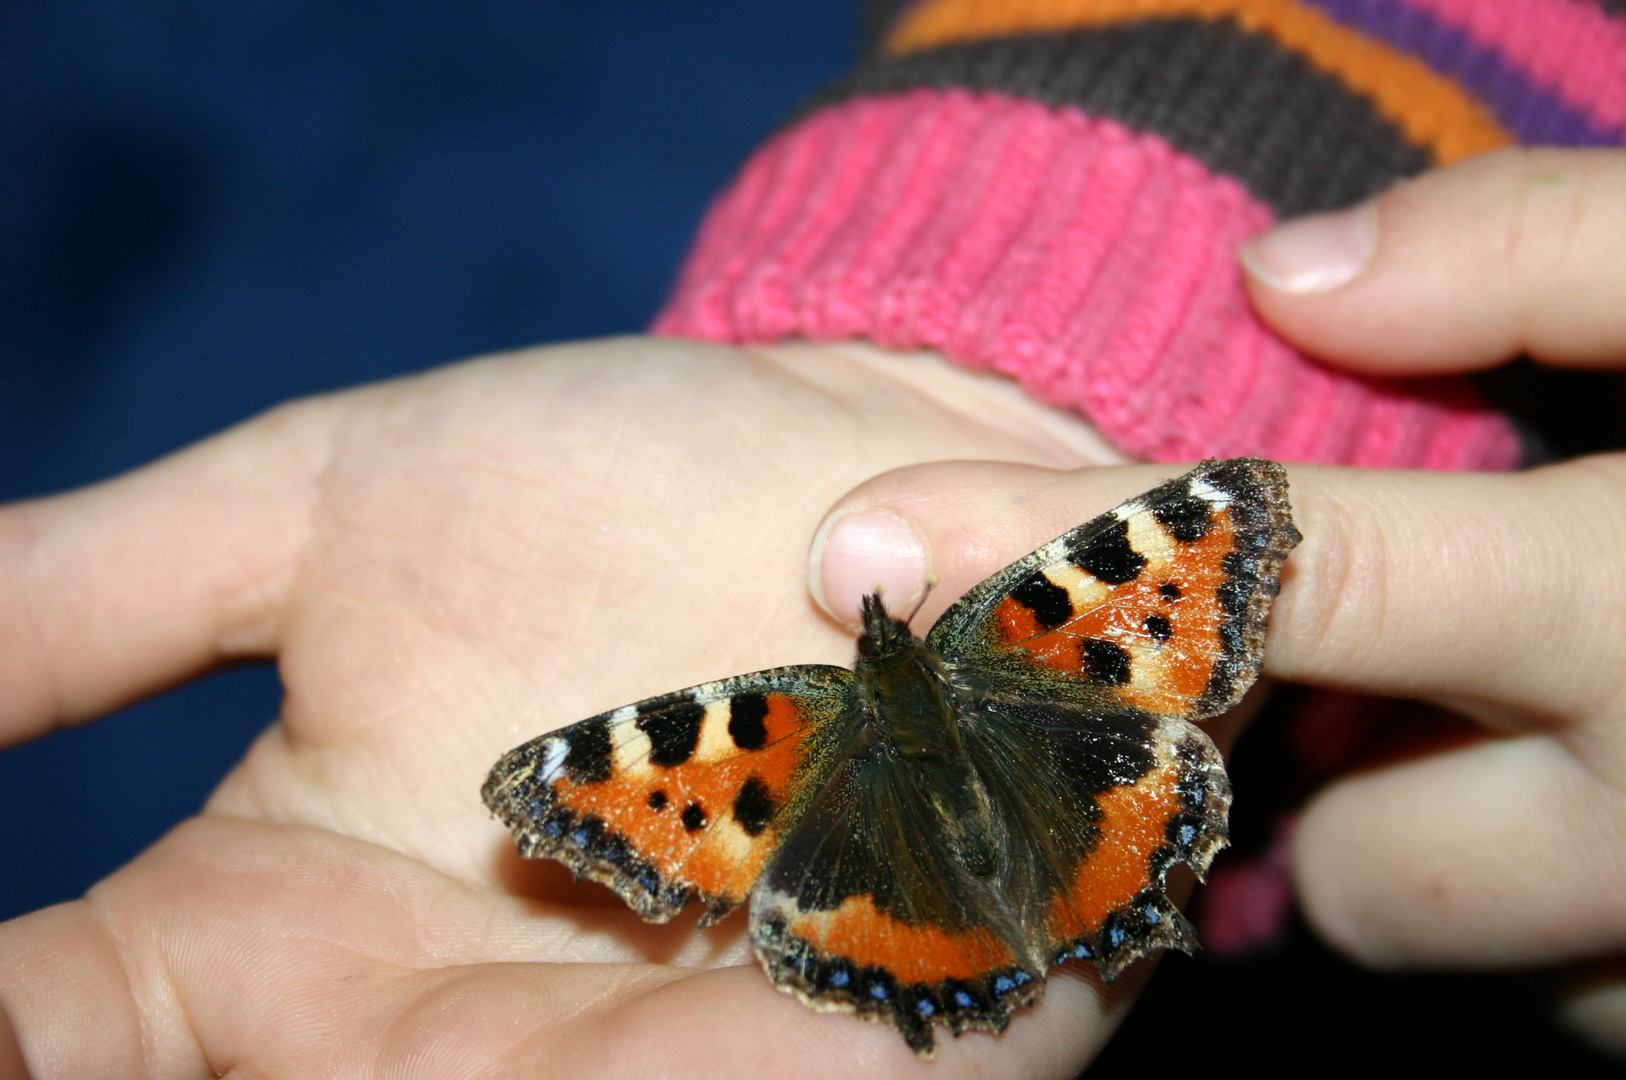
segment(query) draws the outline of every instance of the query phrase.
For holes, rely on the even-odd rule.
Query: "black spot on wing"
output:
[[[1168,618],[1158,614],[1153,614],[1145,620],[1145,629],[1150,636],[1159,642],[1166,642],[1173,634],[1172,624]]]
[[[690,832],[695,832],[705,828],[708,818],[704,809],[698,802],[692,802],[686,807],[681,816],[681,820],[685,829]]]
[[[669,767],[680,765],[689,760],[696,748],[705,714],[704,706],[691,700],[672,704],[662,704],[645,712],[646,706],[640,705],[636,726],[648,736],[651,744],[650,761],[655,765]]]
[[[1106,685],[1125,685],[1130,681],[1132,661],[1129,653],[1120,646],[1110,641],[1086,638],[1081,640],[1080,646],[1082,663],[1085,677],[1091,682]]]
[[[1120,585],[1136,579],[1147,564],[1146,558],[1134,550],[1128,539],[1127,522],[1115,519],[1106,527],[1070,552],[1074,563],[1108,585]]]
[[[612,748],[607,718],[599,717],[579,723],[559,736],[567,740],[568,749],[563,764],[565,774],[574,782],[584,784],[603,782],[612,775]]]
[[[752,775],[745,781],[735,799],[732,810],[733,816],[747,834],[754,837],[760,835],[772,821],[777,808],[771,791],[758,776]]]
[[[657,789],[648,796],[647,802],[649,807],[653,810],[658,812],[664,810],[668,803],[668,797],[664,790]]]
[[[1153,510],[1154,516],[1175,540],[1184,543],[1192,543],[1205,537],[1211,529],[1213,509],[1205,500],[1192,496],[1185,496],[1159,504]]]
[[[1182,598],[1183,593],[1179,586],[1171,582],[1167,582],[1160,586],[1160,594],[1166,600],[1171,602]]]
[[[738,750],[753,751],[761,749],[766,745],[768,735],[765,720],[769,710],[766,695],[759,693],[743,693],[731,698],[730,705],[729,733]]]
[[[1051,582],[1040,573],[1035,573],[1010,592],[1011,597],[1031,611],[1039,624],[1046,629],[1052,629],[1063,624],[1073,617],[1074,613],[1072,602],[1067,591]]]

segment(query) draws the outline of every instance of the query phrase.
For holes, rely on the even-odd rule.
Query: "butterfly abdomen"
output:
[[[1003,868],[1003,832],[983,782],[966,751],[944,667],[940,659],[898,622],[886,641],[886,647],[861,655],[856,670],[867,714],[879,742],[893,759],[890,767],[903,771],[903,779],[922,793],[932,810],[931,821],[920,823],[940,830],[957,864],[976,878],[991,878]]]

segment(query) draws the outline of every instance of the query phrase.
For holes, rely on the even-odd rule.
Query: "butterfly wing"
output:
[[[806,772],[819,766],[807,758],[809,732],[837,721],[849,709],[855,689],[853,672],[834,666],[796,666],[730,678],[671,693],[590,718],[522,745],[504,756],[492,770],[481,792],[487,806],[510,827],[523,856],[556,858],[581,877],[606,884],[648,921],[665,922],[696,894],[707,907],[706,922],[721,918],[746,898],[796,811],[792,802]]]
[[[935,624],[926,641],[948,664],[967,749],[1010,825],[1016,872],[1032,885],[1012,894],[1034,898],[1022,915],[1031,939],[1042,941],[1053,959],[1091,958],[1109,980],[1131,961],[1158,948],[1194,948],[1190,927],[1163,893],[1167,867],[1185,861],[1201,875],[1224,842],[1230,791],[1219,754],[1206,734],[1190,722],[1215,715],[1234,705],[1258,674],[1270,602],[1278,590],[1281,564],[1300,537],[1291,520],[1284,471],[1272,461],[1212,461],[1058,538],[969,591]]]
[[[999,883],[968,873],[948,849],[921,779],[876,742],[865,746],[862,731],[842,733],[851,751],[788,832],[751,900],[751,933],[756,954],[773,981],[816,1009],[849,1011],[894,1025],[916,1052],[928,1057],[933,1051],[932,1025],[942,1022],[956,1033],[973,1028],[1003,1030],[1012,1011],[1032,999],[1039,989],[1043,967],[1020,953],[1020,929],[1010,922]]]
[[[983,699],[961,710],[966,747],[1007,823],[1010,849],[1006,878],[1023,884],[1007,892],[1028,941],[1052,964],[1072,959],[1092,959],[1108,982],[1132,961],[1164,947],[1193,952],[1197,942],[1187,921],[1164,893],[1165,873],[1176,862],[1188,863],[1201,875],[1225,841],[1230,789],[1220,756],[1208,736],[1187,721],[1034,696],[1033,700]]]
[[[1260,458],[1209,462],[1065,534],[981,583],[949,608],[928,634],[927,645],[952,662],[977,669],[984,680],[1024,685],[1056,678],[1090,687],[1101,701],[1189,720],[1209,718],[1233,706],[1259,673],[1269,606],[1277,591],[1282,561],[1301,537],[1291,520],[1284,469]]]

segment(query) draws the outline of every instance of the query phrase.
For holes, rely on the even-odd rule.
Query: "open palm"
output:
[[[303,1076],[894,1075],[922,1066],[890,1029],[811,1012],[773,988],[750,961],[742,916],[701,932],[692,918],[647,927],[603,888],[575,883],[555,864],[524,862],[478,800],[484,773],[505,749],[572,720],[686,684],[784,663],[849,662],[852,638],[817,612],[805,593],[806,544],[828,503],[868,475],[913,462],[970,456],[1076,467],[1090,451],[1014,396],[926,360],[885,357],[861,347],[754,352],[633,339],[514,354],[286,407],[134,474],[82,492],[0,509],[0,732],[11,742],[76,722],[237,656],[276,655],[288,694],[283,713],[197,815],[82,899],[0,925],[0,996],[35,1077]],[[1120,1006],[1095,984],[1065,977],[1003,1037],[945,1038],[933,1074],[1068,1075],[1100,1044]]]

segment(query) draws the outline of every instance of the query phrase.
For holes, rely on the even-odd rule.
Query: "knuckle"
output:
[[[1481,252],[1490,265],[1503,267],[1503,279],[1515,284],[1521,296],[1537,301],[1550,288],[1566,280],[1566,269],[1588,245],[1593,205],[1598,187],[1598,159],[1585,153],[1543,148],[1512,148],[1489,156],[1483,167],[1494,171],[1495,181],[1487,185],[1480,198],[1477,217],[1485,224],[1480,233],[1488,250]]]
[[[1272,673],[1289,679],[1306,677],[1325,683],[1325,672],[1336,670],[1353,676],[1368,665],[1367,645],[1380,638],[1385,617],[1390,558],[1381,529],[1374,527],[1369,516],[1324,491],[1301,506],[1301,524],[1306,540],[1290,559],[1291,574],[1273,623]]]
[[[1598,553],[1626,551],[1626,453],[1583,458],[1561,466],[1571,486],[1566,502],[1575,508],[1575,519],[1565,530],[1571,550],[1569,561],[1574,568],[1568,619],[1572,632],[1586,639],[1576,645],[1585,656],[1590,688],[1581,707],[1585,713],[1599,720],[1612,723],[1626,720],[1626,562],[1617,557],[1597,557]]]

